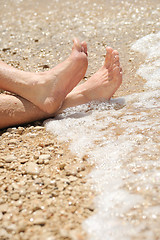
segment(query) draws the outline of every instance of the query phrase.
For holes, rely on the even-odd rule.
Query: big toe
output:
[[[74,38],[73,41],[73,45],[72,50],[76,50],[80,52],[82,51],[82,47],[80,42],[78,38]]]
[[[110,71],[112,71],[116,66],[119,67],[120,65],[119,58],[119,54],[117,50],[114,50],[112,53],[111,58],[110,65],[108,69]]]
[[[113,49],[111,47],[107,47],[106,49],[106,53],[104,65],[106,68],[110,68],[109,67],[111,63]]]

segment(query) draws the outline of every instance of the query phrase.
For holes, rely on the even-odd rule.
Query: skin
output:
[[[24,97],[24,90],[27,86],[23,86],[23,91],[15,86],[15,79],[17,79],[21,71],[9,67],[10,74],[6,74],[4,79],[2,71],[1,74],[4,80],[9,82],[9,88],[5,86],[3,89],[14,92],[20,96],[16,96],[4,94],[0,94],[0,128],[5,128],[11,126],[17,125],[51,117],[53,117],[62,112],[67,108],[83,104],[96,100],[104,99],[109,100],[120,86],[122,82],[122,70],[120,65],[118,52],[109,47],[106,48],[107,51],[104,64],[95,74],[84,83],[75,87],[80,80],[79,78],[83,78],[87,68],[87,46],[85,42],[81,43],[76,39],[73,46],[71,55],[68,59],[50,71],[45,73],[48,78],[41,83],[41,78],[35,80],[35,76],[33,78],[33,85],[31,79],[28,81],[28,73],[24,72],[23,71],[25,82],[29,81],[28,89],[31,88],[30,90],[26,91]],[[32,92],[32,87],[36,93],[36,86],[38,89],[41,84],[43,85],[44,91],[38,91],[36,96]],[[42,76],[35,73],[30,73],[36,76]],[[21,80],[17,80],[20,87],[19,81],[23,85]],[[0,89],[2,86],[0,82]],[[4,64],[7,68],[8,65]],[[57,75],[54,75],[55,71]],[[54,77],[51,77],[53,73]],[[56,97],[53,95],[57,94]],[[55,76],[57,77],[55,81]],[[66,81],[66,76],[68,77]],[[9,80],[6,78],[9,77]]]
[[[78,39],[75,38],[70,56],[63,62],[58,65],[49,71],[45,72],[38,73],[26,72],[13,68],[4,63],[0,62],[0,88],[14,93],[26,99],[31,102],[38,107],[43,111],[47,113],[52,113],[57,111],[61,106],[66,96],[80,81],[84,76],[86,72],[88,64],[87,55],[87,46],[85,42],[80,43]]]

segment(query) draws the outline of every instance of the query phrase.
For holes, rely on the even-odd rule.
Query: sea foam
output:
[[[132,50],[141,52],[144,56],[144,63],[136,73],[146,79],[145,92],[137,93],[117,99],[112,99],[108,102],[95,102],[70,109],[53,119],[47,120],[45,123],[46,128],[58,136],[62,140],[66,141],[70,140],[70,147],[71,151],[80,157],[88,153],[90,163],[95,163],[95,167],[88,177],[93,190],[99,193],[94,202],[97,213],[85,220],[83,227],[88,234],[88,240],[129,240],[138,236],[142,239],[153,239],[156,228],[152,219],[152,214],[156,217],[160,216],[160,207],[155,205],[152,201],[154,195],[156,199],[156,192],[159,187],[154,183],[160,180],[160,176],[158,170],[160,166],[159,162],[160,122],[160,105],[159,98],[160,94],[159,53],[159,44],[160,33],[147,35],[136,42],[131,46]],[[152,220],[152,226],[149,225]]]

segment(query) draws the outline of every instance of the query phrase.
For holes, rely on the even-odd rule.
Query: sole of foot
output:
[[[61,106],[67,94],[72,91],[73,88],[82,80],[85,75],[88,66],[87,51],[87,46],[86,42],[80,42],[76,37],[73,42],[73,45],[71,54],[66,60],[47,72],[41,73],[36,74],[36,81],[33,81],[32,88],[30,89],[29,96],[23,96],[26,98],[37,106],[43,111],[50,114],[55,113]]]
[[[110,99],[120,86],[122,82],[122,69],[120,66],[119,58],[119,54],[117,50],[113,50],[111,47],[107,47],[106,50],[107,51],[105,59],[104,64],[101,68],[82,85],[81,90],[82,94],[89,100],[87,101],[99,100],[103,99],[108,100]]]

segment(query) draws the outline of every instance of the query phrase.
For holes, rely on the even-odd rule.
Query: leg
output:
[[[122,81],[122,71],[120,67],[118,52],[110,48],[107,48],[107,52],[105,60],[103,67],[98,70],[94,75],[83,84],[76,87],[72,92],[67,95],[61,108],[57,113],[53,114],[49,114],[42,111],[37,107],[33,104],[25,99],[9,95],[0,94],[0,128],[3,128],[33,121],[47,118],[52,117],[57,114],[61,113],[64,109],[75,106],[90,102],[90,101],[95,100],[105,99],[107,100],[111,98],[115,92],[119,87]]]
[[[43,111],[48,113],[52,113],[58,110],[61,106],[66,96],[78,83],[84,76],[87,69],[88,62],[87,59],[87,47],[86,42],[80,43],[78,39],[74,39],[74,42],[71,55],[65,61],[49,71],[41,73],[34,73],[21,71],[17,69],[13,68],[2,62],[0,62],[0,89],[15,93],[31,102],[38,107]]]
[[[0,129],[5,128],[11,126],[27,123],[38,120],[50,117],[51,115],[42,111],[36,106],[27,100],[22,98],[18,96],[7,95],[5,94],[0,94]]]

